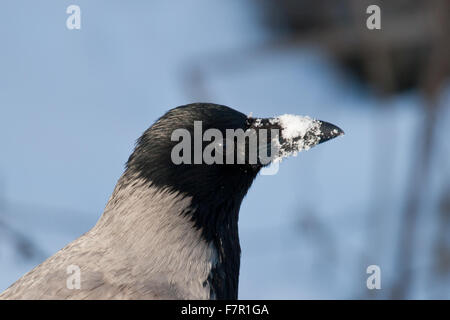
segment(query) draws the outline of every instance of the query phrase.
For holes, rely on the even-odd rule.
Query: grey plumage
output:
[[[180,215],[168,216],[167,211],[180,212],[190,204],[191,199],[175,192],[148,187],[144,180],[134,177],[129,179],[123,175],[110,199],[103,215],[94,228],[64,248],[27,274],[0,295],[2,299],[210,299],[210,286],[205,286],[210,270],[217,259],[215,249],[201,238],[201,231],[194,229],[192,221]],[[81,289],[70,289],[66,288],[67,267],[71,265],[78,265],[81,270]]]

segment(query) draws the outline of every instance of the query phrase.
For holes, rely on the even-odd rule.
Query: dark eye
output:
[[[226,146],[226,139],[222,139],[222,140],[216,142],[215,145],[214,152],[220,154],[225,154]]]

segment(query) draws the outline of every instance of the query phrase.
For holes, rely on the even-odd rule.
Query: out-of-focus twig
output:
[[[433,45],[433,49],[421,86],[425,99],[424,111],[426,116],[423,125],[416,130],[417,136],[416,140],[420,143],[418,153],[416,148],[411,158],[413,162],[410,171],[408,185],[409,189],[399,232],[399,244],[397,257],[396,268],[398,275],[397,281],[392,290],[392,298],[397,299],[402,299],[407,298],[412,282],[413,278],[411,266],[413,262],[417,229],[417,223],[422,195],[426,190],[428,180],[429,170],[433,150],[435,130],[439,109],[439,95],[440,89],[448,73],[449,56],[448,27],[450,3],[447,0],[429,2],[433,7],[437,20],[440,25],[439,32],[434,34]]]

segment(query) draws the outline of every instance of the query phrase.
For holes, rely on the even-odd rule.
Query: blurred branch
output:
[[[448,29],[442,29],[442,25],[436,17],[436,13],[427,3],[411,0],[403,1],[403,6],[396,3],[387,3],[379,4],[382,8],[382,30],[367,30],[366,23],[367,14],[365,10],[368,5],[380,2],[375,0],[348,0],[339,3],[323,0],[318,0],[313,3],[300,0],[296,1],[284,0],[279,1],[267,0],[256,4],[273,3],[265,8],[268,15],[273,14],[274,9],[284,6],[286,16],[280,17],[280,21],[290,21],[306,14],[301,8],[310,7],[326,8],[333,5],[336,12],[347,11],[337,15],[329,14],[329,20],[325,21],[323,9],[317,10],[312,17],[307,17],[306,21],[318,20],[321,24],[313,24],[314,27],[276,34],[267,41],[234,51],[226,51],[212,52],[203,56],[198,56],[193,60],[187,62],[183,77],[183,83],[190,95],[197,97],[210,96],[206,85],[207,72],[213,70],[221,74],[239,72],[259,57],[273,54],[274,52],[310,46],[318,47],[335,57],[337,61],[358,73],[363,69],[362,80],[370,84],[381,93],[393,93],[410,86],[417,87],[418,77],[431,50],[433,41],[439,33],[448,33]],[[414,10],[407,6],[412,3]],[[448,73],[449,70],[440,70]]]
[[[410,170],[408,187],[409,191],[407,197],[399,234],[399,251],[397,257],[396,270],[400,273],[392,292],[392,298],[397,299],[402,299],[406,298],[412,283],[413,278],[410,266],[413,262],[413,256],[415,249],[415,235],[417,231],[417,223],[421,199],[421,195],[425,192],[428,181],[430,165],[434,142],[434,138],[439,109],[439,104],[438,100],[440,89],[444,81],[448,71],[448,58],[450,53],[446,30],[448,30],[449,13],[450,5],[448,1],[442,0],[429,3],[434,7],[438,23],[440,23],[442,32],[435,35],[432,53],[421,85],[426,101],[424,108],[425,116],[423,130],[421,125],[416,131],[417,134],[416,141],[420,141],[419,152],[414,148],[412,158],[413,163]]]
[[[435,260],[436,262],[434,267],[438,274],[445,276],[450,275],[450,185],[447,185],[443,190],[440,201],[439,214],[438,228],[437,237],[434,247],[436,258]]]
[[[18,254],[22,257],[26,259],[31,259],[36,257],[40,259],[44,259],[47,255],[25,235],[11,227],[10,225],[5,222],[2,216],[6,209],[6,202],[4,198],[3,184],[1,179],[0,181],[0,234],[3,236],[2,239],[10,239],[12,244],[14,245],[17,250]]]
[[[16,230],[4,222],[5,221],[0,220],[0,231],[2,234],[7,236],[7,238],[11,239],[11,243],[14,245],[17,250],[17,253],[23,258],[27,260],[35,258],[42,260],[48,255],[31,240],[27,236],[20,232]]]

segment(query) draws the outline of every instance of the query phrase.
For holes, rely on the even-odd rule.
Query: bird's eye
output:
[[[217,154],[224,154],[226,149],[226,140],[224,139],[221,140],[216,142],[215,147],[214,149]]]

